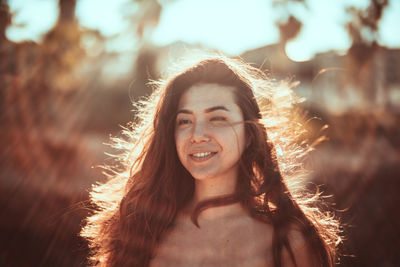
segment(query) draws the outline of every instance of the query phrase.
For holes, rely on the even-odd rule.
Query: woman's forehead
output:
[[[216,106],[225,106],[229,111],[229,107],[233,108],[234,105],[238,108],[236,104],[234,90],[236,89],[232,86],[221,85],[219,84],[208,83],[204,84],[197,84],[190,87],[182,96],[179,102],[179,109],[205,109]]]

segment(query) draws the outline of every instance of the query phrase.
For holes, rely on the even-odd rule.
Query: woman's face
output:
[[[234,99],[234,92],[235,88],[216,84],[198,84],[189,88],[181,97],[179,104],[175,127],[175,139],[177,152],[180,160],[183,165],[191,174],[196,179],[205,179],[228,175],[237,176],[238,162],[245,147],[245,132],[242,111],[236,103]]]

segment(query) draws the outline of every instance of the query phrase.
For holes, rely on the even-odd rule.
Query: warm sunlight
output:
[[[20,0],[0,0],[0,266],[194,266],[211,264],[215,266],[277,266],[281,265],[347,267],[398,267],[400,262],[399,202],[400,168],[400,0]]]
[[[279,33],[274,24],[277,15],[271,8],[267,1],[261,0],[250,1],[242,0],[234,1],[226,0],[216,1],[210,0],[202,1],[190,0],[188,1],[177,1],[165,6],[165,9],[162,14],[159,27],[156,30],[153,37],[154,42],[163,45],[179,40],[192,44],[204,44],[208,47],[218,49],[232,55],[237,55],[249,49],[253,49],[267,44],[276,43],[279,39]]]
[[[276,21],[285,18],[285,10],[281,7],[272,7],[272,2],[261,0],[248,1],[244,0],[231,1],[227,0],[213,1],[178,0],[174,1],[161,1],[163,7],[159,24],[155,29],[150,38],[155,45],[163,46],[178,41],[183,41],[190,44],[201,45],[211,49],[217,49],[227,54],[238,55],[249,49],[253,49],[278,42],[279,38],[279,33],[275,25]],[[344,26],[350,18],[346,11],[346,7],[353,6],[365,8],[369,2],[357,0],[347,1],[342,0],[333,2],[325,1],[309,0],[306,5],[292,3],[288,6],[288,10],[302,21],[303,25],[299,34],[295,39],[288,42],[286,49],[289,58],[295,61],[302,61],[311,59],[316,53],[332,50],[336,50],[342,53],[349,48],[351,41]],[[126,15],[128,0],[108,1],[80,0],[77,4],[77,17],[82,26],[99,30],[104,36],[114,36],[115,38],[109,41],[107,48],[114,51],[134,49],[134,41],[126,33],[134,29],[129,29],[129,21]],[[7,37],[14,41],[29,40],[38,41],[43,34],[54,25],[57,15],[57,1],[31,1],[27,3],[21,0],[10,1],[10,9],[16,13],[14,20],[15,26],[8,28]],[[400,17],[396,15],[400,12],[400,1],[391,1],[389,6],[386,10],[380,23],[380,35],[378,39],[381,44],[390,47],[400,47],[400,35],[393,34],[395,27],[400,24]],[[46,16],[34,16],[36,12],[46,13]],[[115,36],[121,33],[126,36]]]

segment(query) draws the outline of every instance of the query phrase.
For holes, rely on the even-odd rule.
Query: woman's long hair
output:
[[[241,156],[237,188],[235,196],[250,212],[253,217],[271,224],[274,230],[272,249],[274,266],[282,266],[282,252],[285,248],[294,262],[295,260],[288,236],[290,230],[294,228],[301,231],[319,266],[333,266],[335,262],[335,248],[340,240],[338,223],[329,214],[321,212],[317,207],[318,195],[309,195],[292,187],[292,181],[297,182],[306,174],[299,161],[309,147],[295,142],[304,129],[293,117],[296,99],[288,86],[275,84],[260,71],[250,66],[234,60],[219,56],[213,56],[202,60],[179,72],[164,82],[153,83],[156,88],[153,94],[145,101],[138,104],[138,119],[124,131],[125,139],[120,138],[114,139],[115,146],[125,152],[118,156],[119,169],[110,169],[108,182],[94,186],[90,197],[97,210],[87,219],[86,225],[82,230],[81,235],[88,239],[92,253],[91,258],[93,264],[103,266],[148,266],[161,239],[171,227],[179,211],[191,200],[194,190],[194,180],[181,163],[176,152],[174,135],[176,114],[179,101],[184,92],[194,84],[205,83],[213,83],[234,87],[235,100],[243,112],[246,136],[249,144]],[[206,206],[224,204],[224,198],[218,198],[204,203],[199,203],[196,214]],[[233,199],[226,198],[226,204]]]

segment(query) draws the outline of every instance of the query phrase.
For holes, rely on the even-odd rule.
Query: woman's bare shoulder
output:
[[[316,266],[315,257],[311,251],[309,243],[303,233],[296,226],[292,226],[288,233],[288,240],[295,258],[297,265],[294,265],[289,253],[287,249],[284,249],[282,253],[283,261],[283,267],[290,267],[294,266],[301,267]]]

